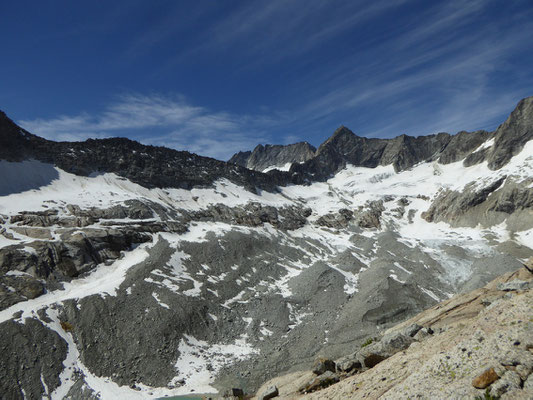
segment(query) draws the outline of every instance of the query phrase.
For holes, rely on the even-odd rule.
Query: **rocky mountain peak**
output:
[[[29,139],[36,137],[14,123],[4,112],[0,110],[0,159],[3,159],[11,161],[18,161],[25,158],[27,154],[26,148]]]
[[[302,163],[310,159],[314,156],[316,149],[307,142],[300,142],[288,145],[272,145],[268,144],[264,145],[260,144],[256,146],[252,152],[239,152],[232,157],[229,162],[246,167],[246,168],[265,172],[274,169],[283,170],[287,170],[295,163]]]
[[[533,96],[522,99],[504,123],[497,128],[494,139],[494,145],[487,156],[489,168],[494,170],[500,168],[509,162],[510,159],[521,151],[525,143],[533,138]]]
[[[342,125],[336,129],[332,135],[323,143],[319,146],[319,150],[325,146],[332,144],[340,144],[345,143],[359,137],[348,128]]]

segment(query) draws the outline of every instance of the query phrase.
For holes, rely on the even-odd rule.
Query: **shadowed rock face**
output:
[[[228,162],[243,166],[252,170],[262,171],[270,167],[282,167],[290,163],[302,163],[310,159],[314,156],[316,149],[307,142],[300,142],[295,144],[285,145],[258,145],[253,151],[241,152],[234,155]]]
[[[507,164],[512,157],[520,152],[526,142],[533,139],[533,97],[529,97],[520,101],[515,109],[508,118],[497,130],[495,134],[495,143],[487,157],[489,168],[496,170]]]
[[[11,161],[20,161],[32,159],[55,165],[68,172],[83,176],[88,176],[94,173],[112,172],[148,188],[162,187],[190,189],[194,187],[204,187],[209,186],[218,179],[225,178],[252,191],[258,188],[271,191],[278,185],[289,183],[288,176],[280,175],[270,176],[235,165],[183,151],[179,151],[162,147],[147,146],[125,138],[99,139],[92,139],[82,142],[53,142],[31,134],[19,127],[4,114],[0,112],[0,159]]]

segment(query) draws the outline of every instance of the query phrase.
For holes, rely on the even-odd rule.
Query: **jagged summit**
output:
[[[495,170],[500,168],[510,161],[510,159],[521,151],[525,143],[533,138],[533,96],[522,99],[504,123],[497,128],[494,138],[494,146],[488,151],[487,158],[490,168]]]
[[[533,137],[533,96],[522,100],[504,123],[494,133],[482,130],[471,132],[461,131],[454,135],[442,132],[437,134],[415,137],[404,134],[391,139],[366,138],[357,135],[345,126],[341,126],[326,140],[318,148],[305,162],[290,158],[292,153],[287,152],[283,162],[295,164],[291,169],[292,179],[299,175],[301,181],[323,180],[330,177],[348,164],[373,168],[382,165],[393,165],[397,172],[407,169],[421,162],[436,161],[446,164],[463,160],[466,167],[488,160],[491,169],[499,169],[523,148],[524,144]],[[259,146],[252,152],[241,152],[233,156],[229,161],[250,168],[264,171],[282,165],[275,157],[264,157],[264,154],[269,152],[267,147]],[[289,148],[294,145],[287,146],[270,146],[278,152],[284,148]],[[250,162],[258,158],[261,162]]]
[[[312,158],[315,154],[316,148],[311,145],[307,142],[300,142],[288,145],[264,145],[258,144],[252,152],[240,152],[233,156],[228,162],[237,164],[247,168],[259,171],[266,172],[273,169],[284,170],[289,170],[292,163],[302,163]]]

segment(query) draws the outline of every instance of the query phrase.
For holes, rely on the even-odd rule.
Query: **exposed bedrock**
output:
[[[421,215],[429,222],[436,222],[443,221],[449,223],[453,226],[470,226],[474,227],[480,224],[485,227],[499,224],[505,221],[509,230],[514,231],[520,231],[533,228],[533,197],[532,178],[517,183],[513,179],[502,177],[480,189],[475,182],[464,187],[463,192],[447,190],[442,191],[435,199],[428,210]]]
[[[283,167],[287,164],[298,163],[302,163],[312,158],[316,150],[313,146],[306,142],[302,142],[288,145],[259,145],[252,151],[240,152],[235,155],[227,162],[237,164],[252,170],[262,171],[270,167]]]

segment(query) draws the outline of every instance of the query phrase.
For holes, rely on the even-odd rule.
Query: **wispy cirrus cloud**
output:
[[[370,24],[374,18],[413,0],[377,0],[370,2],[362,0],[325,2],[321,0],[297,0],[288,2],[284,0],[273,0],[266,2],[259,0],[243,1],[214,23],[205,26],[198,34],[195,42],[190,44],[186,49],[177,48],[176,56],[160,67],[158,73],[170,70],[176,65],[191,60],[223,54],[226,58],[229,53],[231,58],[240,69],[259,69],[266,65],[270,65],[300,58],[344,34],[358,25]],[[175,32],[176,28],[154,31],[149,37],[157,37],[158,41],[163,42]],[[137,51],[144,47],[148,50],[144,40],[135,42]],[[197,13],[198,22],[202,20],[202,14]],[[204,15],[210,14],[206,8]]]
[[[68,116],[64,115],[56,118],[18,121],[21,126],[31,132],[51,140],[64,141],[78,141],[90,138],[101,138],[125,135],[147,144],[162,145],[182,150],[186,150],[220,159],[227,159],[237,150],[250,148],[261,142],[267,142],[272,139],[267,132],[268,128],[278,123],[279,119],[263,115],[241,116],[226,112],[212,112],[205,108],[189,104],[185,99],[175,96],[128,94],[119,97],[98,114],[83,113],[78,115]]]
[[[364,61],[360,62],[361,54],[341,60],[319,78],[312,74],[302,77],[296,90],[301,97],[311,99],[300,109],[299,116],[316,125],[334,118],[365,136],[390,137],[403,133],[417,135],[445,131],[453,133],[465,129],[492,129],[507,116],[518,100],[531,94],[531,76],[516,74],[511,62],[521,59],[525,48],[532,48],[524,39],[524,32],[533,32],[533,23],[526,13],[520,13],[506,21],[506,30],[496,24],[483,25],[480,29],[471,29],[480,19],[489,0],[478,0],[466,3],[458,1],[438,3],[417,20],[413,20],[404,31],[366,51]],[[350,110],[354,111],[352,117],[346,117]],[[502,87],[502,75],[506,83]]]
[[[263,2],[253,0],[212,5],[196,4],[189,11],[185,2],[161,9],[155,22],[135,32],[123,54],[129,59],[150,54],[146,76],[154,77],[155,90],[173,90],[204,99],[202,105],[175,95],[124,95],[97,111],[21,122],[29,131],[58,140],[81,140],[89,137],[128,136],[150,144],[163,145],[224,159],[236,151],[251,149],[258,143],[287,143],[306,140],[317,146],[340,125],[348,126],[358,134],[375,137],[390,137],[404,133],[416,135],[445,131],[453,133],[459,130],[492,129],[502,122],[519,99],[532,94],[533,76],[529,69],[517,64],[527,64],[533,53],[533,7],[527,5],[529,0],[516,0],[512,6],[500,9],[497,0],[458,0],[427,2],[417,0],[335,1],[307,0]],[[153,61],[162,48],[173,50],[158,63]],[[221,111],[219,101],[209,102],[219,96],[232,99]],[[169,84],[174,76],[183,77],[173,86]],[[183,84],[188,77],[201,84]],[[144,21],[145,12],[138,12],[138,17]]]

